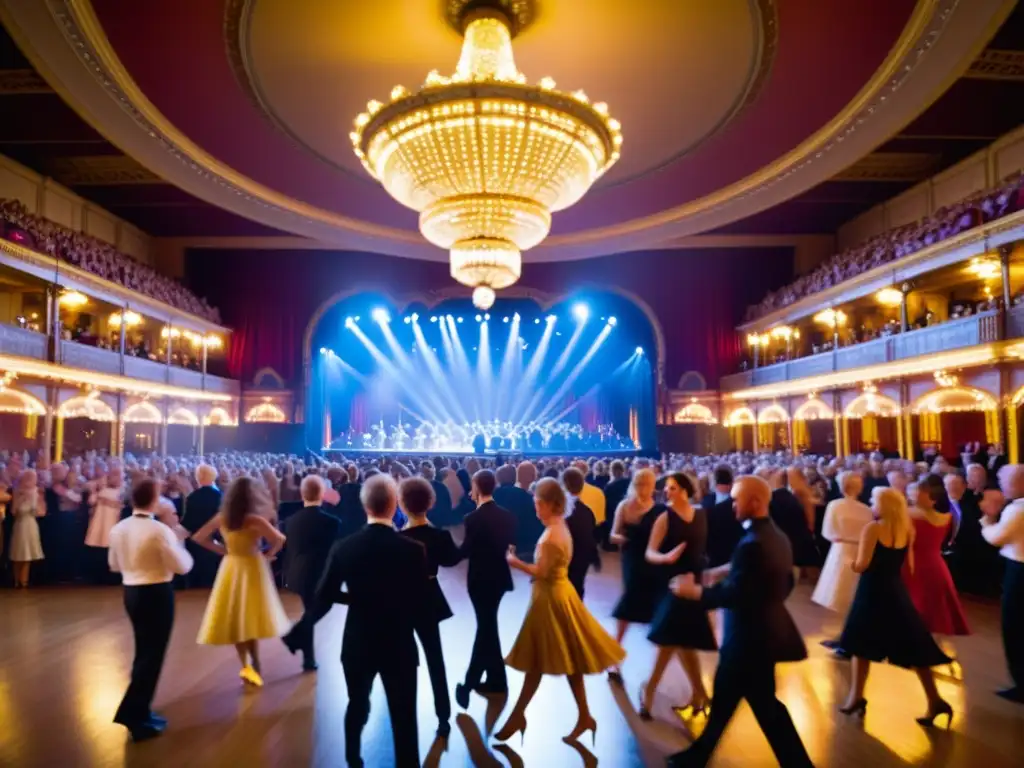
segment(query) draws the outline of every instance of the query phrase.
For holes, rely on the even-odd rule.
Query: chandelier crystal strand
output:
[[[455,72],[450,78],[431,71],[417,94],[395,85],[388,106],[372,100],[357,118],[351,137],[355,152],[365,167],[398,202],[420,213],[420,232],[431,243],[449,251],[452,278],[475,289],[473,302],[483,310],[494,304],[494,292],[513,285],[521,276],[522,252],[542,243],[551,229],[551,213],[574,205],[619,157],[622,140],[619,123],[608,116],[607,104],[591,104],[582,90],[569,94],[556,91],[554,81],[547,77],[530,87],[514,63],[511,29],[501,13],[478,8],[465,28],[463,49]]]

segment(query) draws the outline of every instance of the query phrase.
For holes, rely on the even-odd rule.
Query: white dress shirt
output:
[[[155,520],[151,514],[135,511],[133,515],[117,523],[110,532],[108,560],[111,571],[121,573],[124,586],[139,586],[165,583],[170,582],[175,574],[184,574],[190,571],[193,565],[193,559],[172,529],[163,523]]]
[[[994,546],[1000,547],[1000,554],[1005,558],[1019,562],[1024,562],[1024,499],[1017,499],[1003,509],[998,522],[991,521],[990,517],[982,516],[982,534],[987,541]]]

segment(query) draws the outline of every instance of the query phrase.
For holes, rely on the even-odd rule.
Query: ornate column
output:
[[[899,385],[900,401],[900,418],[904,423],[904,428],[903,432],[905,453],[903,454],[903,458],[913,460],[915,455],[914,445],[913,422],[913,415],[910,410],[909,393],[909,384],[902,378]]]
[[[56,416],[54,452],[54,463],[62,461],[64,436],[64,418],[60,416]]]
[[[843,453],[844,447],[844,443],[842,437],[846,429],[845,418],[842,412],[840,392],[837,390],[832,392],[832,398],[835,453],[837,458],[842,458],[845,454]]]
[[[908,306],[908,296],[912,285],[908,282],[904,282],[900,288],[901,294],[900,315],[901,333],[905,333],[909,329]]]

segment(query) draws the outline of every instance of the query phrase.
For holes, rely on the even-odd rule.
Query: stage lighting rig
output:
[[[480,322],[482,321],[482,317],[480,314],[476,314],[478,315],[475,315],[475,320],[476,322]]]
[[[327,353],[327,349],[323,347],[321,347],[320,350],[319,349],[321,355],[326,355]]]
[[[413,324],[417,324],[419,319],[419,317],[418,313],[413,313],[410,317],[411,321]]]
[[[390,320],[390,316],[386,309],[379,307],[372,310],[371,316],[374,321],[380,324],[387,324]]]
[[[638,346],[635,351],[636,354],[641,356],[645,353],[642,347]]]
[[[572,312],[574,317],[580,322],[585,322],[589,317],[589,309],[586,304],[578,303],[573,306]]]
[[[609,317],[607,321],[607,325],[614,327],[617,325],[617,318],[613,316]]]

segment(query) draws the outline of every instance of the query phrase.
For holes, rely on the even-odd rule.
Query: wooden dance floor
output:
[[[178,594],[176,624],[154,707],[171,721],[164,736],[141,745],[128,745],[125,731],[110,720],[125,687],[132,651],[130,628],[122,610],[120,588],[64,588],[0,591],[0,766],[343,766],[343,715],[347,698],[339,657],[345,608],[336,606],[317,628],[318,674],[302,675],[299,662],[277,640],[262,643],[265,688],[243,689],[233,648],[198,647],[194,642],[207,593],[195,591]],[[965,680],[942,677],[938,689],[956,710],[951,731],[922,729],[913,720],[925,710],[924,697],[913,673],[876,664],[868,685],[869,709],[864,723],[835,712],[848,686],[849,665],[832,659],[816,642],[838,630],[835,618],[809,601],[809,590],[802,586],[789,603],[811,649],[809,661],[779,667],[779,690],[816,765],[853,768],[916,765],[973,768],[1020,767],[1024,751],[1024,708],[1000,700],[991,691],[1008,683],[999,637],[998,606],[975,603],[966,606],[976,634],[954,642]],[[643,628],[634,627],[626,638],[625,691],[596,676],[587,680],[587,692],[599,726],[595,747],[573,748],[560,740],[574,725],[575,708],[565,681],[546,677],[528,713],[529,727],[522,746],[518,736],[505,748],[488,737],[492,721],[503,722],[505,713],[474,694],[469,711],[456,717],[446,752],[433,742],[435,722],[426,666],[421,664],[419,683],[420,742],[425,766],[606,766],[610,768],[664,765],[663,756],[687,745],[688,725],[674,715],[672,705],[689,698],[682,671],[673,664],[655,704],[655,723],[643,723],[635,714],[637,689],[648,673],[653,656]],[[440,574],[456,616],[441,626],[451,688],[465,671],[475,624],[464,586],[464,566]],[[748,708],[743,705],[726,733],[713,766],[773,766],[775,762]],[[364,736],[364,760],[372,767],[392,765],[390,726],[380,681],[373,692],[371,717]],[[587,605],[611,629],[610,611],[619,593],[618,556],[606,556],[605,571],[588,577]],[[502,647],[511,646],[528,602],[529,583],[518,573],[515,591],[501,604]],[[300,614],[299,600],[288,593],[284,605],[294,619]],[[703,660],[709,687],[716,656],[707,653]],[[510,671],[511,696],[517,696],[523,676]]]

